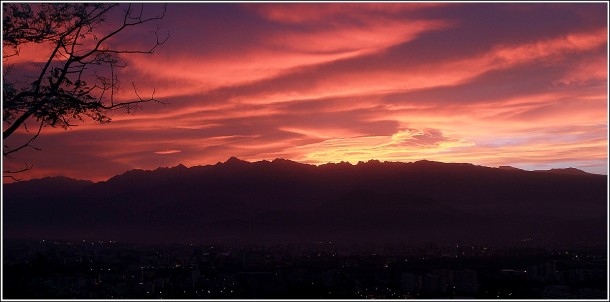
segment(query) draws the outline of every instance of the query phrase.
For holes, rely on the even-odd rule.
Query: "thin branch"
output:
[[[14,177],[13,175],[5,175],[8,174],[18,174],[32,169],[33,167],[33,165],[29,165],[26,163],[24,163],[25,168],[22,168],[24,169],[14,171],[10,170],[3,170],[3,178],[6,178],[11,179],[14,181],[19,182],[23,180],[24,179]]]
[[[83,114],[99,122],[109,121],[105,111],[121,108],[129,110],[138,108],[138,104],[148,102],[165,103],[156,99],[154,89],[150,98],[142,98],[133,82],[133,89],[137,99],[127,102],[116,102],[114,96],[120,85],[117,75],[119,68],[125,67],[125,61],[119,54],[152,53],[169,39],[170,35],[163,36],[159,34],[159,25],[154,32],[155,40],[153,47],[142,50],[125,50],[109,49],[108,42],[126,28],[163,19],[166,12],[165,5],[161,14],[145,18],[143,3],[137,8],[129,4],[123,14],[123,23],[99,38],[94,32],[95,27],[105,20],[107,13],[121,4],[110,4],[94,5],[81,3],[80,6],[40,4],[43,12],[31,14],[29,4],[9,6],[17,16],[21,16],[8,31],[10,37],[4,40],[4,45],[18,50],[19,45],[25,43],[53,43],[53,51],[27,87],[19,87],[5,80],[3,84],[8,88],[3,95],[4,100],[3,117],[8,126],[3,132],[3,138],[7,139],[19,129],[26,126],[26,121],[30,118],[35,118],[40,124],[36,133],[24,145],[11,149],[5,145],[3,155],[8,156],[27,147],[37,148],[31,145],[40,134],[44,126],[68,128],[74,126],[72,122],[76,119],[83,120]],[[110,64],[110,78],[96,73],[103,64]],[[42,13],[49,14],[48,18],[40,17]],[[24,14],[18,14],[21,10],[25,10]],[[93,78],[90,84],[85,81]],[[65,17],[73,14],[73,18]],[[21,33],[22,28],[27,32]]]
[[[131,13],[131,5],[130,3],[124,19],[123,25],[117,29],[111,32],[99,40],[93,48],[92,50],[82,55],[73,57],[76,60],[80,60],[86,58],[91,55],[95,53],[100,51],[105,52],[114,52],[107,50],[100,50],[102,43],[109,39],[123,30],[127,27],[141,24],[156,20],[160,20],[164,17],[166,9],[164,8],[163,13],[159,16],[152,17],[147,19],[141,19],[135,22],[131,23],[127,22],[127,20]],[[128,53],[127,51],[123,53]]]
[[[111,79],[111,83],[110,87],[111,91],[110,100],[111,106],[114,105],[114,88],[113,90],[115,78],[114,75],[114,64],[112,63],[110,63],[111,76],[110,81]]]
[[[9,155],[18,151],[24,148],[29,147],[30,147],[38,151],[43,150],[39,148],[31,145],[31,144],[40,134],[44,124],[44,121],[41,121],[36,134],[29,139],[26,143],[16,148],[12,149],[8,151],[3,151],[3,155],[5,156],[9,156]]]

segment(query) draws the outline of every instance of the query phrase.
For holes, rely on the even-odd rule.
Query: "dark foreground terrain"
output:
[[[403,163],[371,161],[354,165],[343,163],[312,166],[279,159],[251,163],[234,158],[210,166],[161,168],[151,171],[133,170],[100,183],[57,177],[3,185],[3,298],[406,298],[607,298],[607,177],[572,169],[525,171],[509,167],[496,168],[425,161]]]
[[[417,247],[397,244],[361,245],[344,246],[329,242],[314,242],[303,244],[234,247],[186,243],[170,245],[131,245],[117,242],[63,241],[8,241],[4,249],[4,261],[3,298],[64,298],[100,299],[123,298],[175,298],[235,298],[239,299],[254,298],[339,298],[348,299],[381,298],[391,299],[404,298],[459,298],[514,299],[525,298],[572,299],[607,299],[606,247],[582,244],[574,247],[539,248],[529,242],[513,247],[495,247],[461,243],[448,245],[427,244]]]
[[[586,241],[605,243],[607,236],[607,176],[590,174],[574,169],[542,171],[526,171],[513,168],[493,168],[464,164],[450,164],[426,161],[406,163],[371,161],[354,165],[344,163],[313,166],[280,159],[250,163],[231,157],[227,162],[209,166],[162,168],[151,171],[133,170],[99,183],[56,177],[4,185],[3,218],[5,238],[42,238],[108,240],[150,243],[190,241],[197,242],[223,242],[230,244],[282,243],[319,241],[352,242],[408,242],[413,245],[428,242],[481,242],[504,245],[532,237],[550,244]]]

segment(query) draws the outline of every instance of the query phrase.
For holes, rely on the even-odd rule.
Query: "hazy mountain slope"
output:
[[[353,165],[345,163],[314,166],[283,160],[266,161],[251,163],[232,158],[226,162],[210,166],[162,168],[151,171],[133,170],[96,184],[66,179],[36,180],[4,186],[4,235],[11,237],[61,237],[65,238],[98,237],[120,240],[158,241],[207,240],[236,242],[317,240],[321,238],[348,241],[396,240],[407,241],[435,241],[476,240],[510,242],[533,236],[550,241],[606,240],[607,176],[582,173],[544,173],[510,169],[491,168],[465,164],[449,164],[426,161],[412,163],[370,162]]]

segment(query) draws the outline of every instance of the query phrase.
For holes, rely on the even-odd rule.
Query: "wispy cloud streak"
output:
[[[572,166],[596,173],[607,173],[608,50],[606,4],[509,4],[389,3],[195,4],[170,4],[164,25],[172,34],[172,39],[152,56],[129,57],[130,63],[121,76],[124,82],[136,82],[145,93],[153,91],[170,103],[165,106],[147,106],[134,115],[114,114],[112,123],[105,125],[84,123],[70,131],[45,129],[39,144],[43,152],[25,152],[21,158],[4,164],[17,166],[25,157],[36,165],[30,177],[58,174],[100,180],[129,169],[163,166],[211,164],[235,156],[248,160],[283,158],[315,164],[344,161],[357,162],[372,159],[398,161],[431,160],[472,163],[492,166],[509,165],[534,169]],[[15,67],[27,66],[35,57],[36,48],[24,50]],[[127,90],[119,98],[130,98]]]

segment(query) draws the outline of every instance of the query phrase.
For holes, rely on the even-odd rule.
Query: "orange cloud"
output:
[[[180,150],[166,150],[162,151],[156,151],[153,153],[161,155],[173,154],[183,152]]]
[[[112,123],[104,125],[84,123],[70,131],[44,128],[41,146],[48,152],[69,152],[69,157],[89,158],[78,163],[84,166],[109,176],[131,168],[153,169],[160,166],[209,164],[234,156],[248,160],[272,159],[278,157],[311,163],[370,160],[413,161],[423,159],[493,165],[536,167],[575,165],[599,172],[607,171],[607,18],[598,16],[596,5],[581,6],[577,13],[568,6],[541,5],[521,10],[508,5],[368,3],[296,4],[205,5],[175,6],[176,14],[168,17],[175,30],[171,41],[152,56],[130,57],[130,64],[120,75],[124,83],[135,82],[144,96],[151,93],[170,102],[167,106],[146,105],[133,116],[114,112]],[[46,173],[53,170],[51,160],[62,162],[59,154],[47,157],[41,152],[37,164]],[[77,176],[79,168],[66,164],[55,167]],[[121,100],[133,98],[129,85],[125,85]]]

